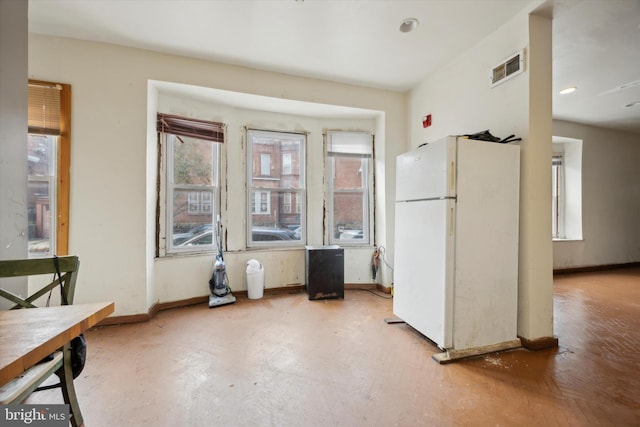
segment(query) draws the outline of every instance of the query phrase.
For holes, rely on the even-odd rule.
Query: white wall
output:
[[[489,129],[493,135],[503,137],[513,134],[519,136],[526,136],[528,129],[529,98],[528,94],[529,80],[528,63],[524,73],[492,88],[489,79],[493,67],[516,52],[528,47],[529,41],[527,16],[522,14],[507,23],[497,31],[432,74],[426,77],[423,82],[410,92],[407,123],[410,148],[414,148],[423,143],[435,141],[448,135],[458,135],[469,134]],[[421,118],[428,114],[432,114],[432,127],[423,128]]]
[[[328,231],[323,228],[324,205],[322,196],[325,192],[323,134],[327,129],[375,132],[377,113],[372,111],[369,118],[327,118],[279,113],[227,106],[214,100],[208,101],[198,100],[178,95],[164,94],[161,89],[158,98],[158,111],[165,113],[191,117],[197,119],[225,122],[227,128],[226,141],[221,150],[222,190],[222,223],[225,231],[224,251],[230,285],[233,290],[246,290],[245,270],[247,261],[252,258],[258,259],[265,268],[265,287],[270,288],[305,284],[304,249],[246,250],[246,230],[247,226],[246,203],[246,148],[245,127],[286,132],[302,132],[307,134],[306,154],[307,230],[307,243],[311,245],[321,245],[327,242]],[[200,256],[170,257],[156,260],[155,275],[159,301],[181,300],[196,295],[206,295],[213,260],[212,253]],[[345,248],[345,283],[371,283],[370,266],[373,246],[366,248]],[[191,281],[184,281],[184,277],[191,277]]]
[[[0,94],[0,259],[19,259],[27,257],[27,161],[27,75],[28,7],[27,2],[18,2],[11,0],[0,0]],[[19,294],[26,295],[27,289],[27,279],[15,279],[10,281],[4,280],[2,286]],[[3,298],[0,307],[5,307]]]
[[[563,121],[555,120],[553,124],[553,135],[557,136],[582,140],[582,229],[583,239],[575,241],[557,241],[553,243],[554,257],[554,269],[617,264],[640,262],[640,163],[640,134],[628,133]]]
[[[168,260],[153,261],[153,236],[149,221],[155,221],[150,180],[154,173],[155,154],[149,149],[153,136],[148,133],[149,114],[147,104],[154,95],[148,93],[148,80],[167,81],[272,97],[381,111],[384,115],[383,135],[375,135],[387,142],[376,152],[377,158],[394,161],[395,155],[405,150],[405,98],[403,94],[267,72],[104,44],[30,34],[29,40],[29,77],[72,84],[72,142],[71,163],[70,252],[81,257],[76,302],[114,300],[117,315],[146,313],[150,304],[206,294],[202,290],[211,269],[211,257],[189,257],[176,262],[191,275],[171,282],[160,278],[175,266]],[[265,263],[284,259],[267,279],[269,286],[282,286],[298,282],[304,253],[300,250],[287,255],[275,251],[265,255]],[[393,178],[383,174],[383,180],[375,185],[378,193],[376,220],[384,224],[376,231],[376,244],[388,246],[393,240],[393,227],[384,226],[385,221],[393,220],[393,194],[386,191]],[[232,289],[237,281],[237,269],[245,270],[244,254],[229,263],[228,270],[234,270]],[[181,292],[179,286],[190,288],[188,292]],[[317,242],[317,236],[311,235],[311,242]]]
[[[549,166],[551,155],[551,20],[529,14],[525,11],[516,16],[478,44],[426,78],[420,85],[410,92],[407,122],[410,148],[448,135],[468,134],[489,129],[494,136],[504,137],[513,134],[523,139],[521,146],[521,183],[520,222],[518,335],[531,339],[553,336],[551,216],[551,179]],[[525,50],[525,72],[491,89],[489,75],[494,66],[524,48]],[[422,128],[421,116],[432,114],[432,127]]]

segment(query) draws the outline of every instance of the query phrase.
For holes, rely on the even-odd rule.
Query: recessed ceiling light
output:
[[[572,93],[573,92],[577,90],[577,87],[569,87],[560,91],[559,93],[563,95]]]
[[[629,108],[630,107],[636,106],[640,106],[640,101],[635,101],[637,102],[633,102],[625,105],[625,107]]]
[[[418,26],[419,22],[417,19],[413,18],[408,18],[404,20],[403,20],[399,28],[401,32],[409,32],[413,30]]]

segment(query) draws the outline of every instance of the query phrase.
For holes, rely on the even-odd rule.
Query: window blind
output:
[[[371,136],[369,133],[361,132],[344,132],[330,131],[328,134],[328,144],[327,151],[329,156],[334,156],[336,155],[368,158],[372,157],[373,147]]]
[[[52,135],[60,135],[60,92],[62,88],[58,85],[52,84],[28,83],[28,129],[29,133]]]
[[[157,118],[157,131],[161,133],[166,133],[181,136],[191,137],[220,143],[224,143],[224,124],[220,123],[182,117],[168,114],[158,113]]]

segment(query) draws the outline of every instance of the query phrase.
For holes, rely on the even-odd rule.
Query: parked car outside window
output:
[[[252,229],[252,237],[254,241],[274,241],[297,240],[300,238],[296,236],[296,232],[285,228],[275,228],[260,227]],[[184,240],[175,246],[182,247],[189,247],[203,245],[211,245],[213,238],[213,230],[209,229]]]
[[[177,245],[179,247],[186,247],[204,245],[211,245],[213,242],[213,230],[209,230],[196,235],[192,237]]]
[[[257,227],[252,229],[252,241],[268,241],[291,240],[299,240],[299,237],[296,237],[296,232],[288,229],[282,228],[277,228]]]
[[[213,228],[212,224],[208,223],[206,224],[202,224],[196,227],[195,227],[184,233],[177,233],[173,234],[173,246],[177,246],[194,237],[204,232],[212,230]]]

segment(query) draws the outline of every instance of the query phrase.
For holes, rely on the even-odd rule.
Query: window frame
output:
[[[553,136],[552,143],[552,157],[551,162],[552,186],[555,182],[553,160],[554,155],[562,154],[562,165],[560,171],[558,203],[553,200],[556,189],[552,187],[552,209],[550,213],[552,217],[552,240],[557,241],[583,241],[582,194],[582,151],[583,141],[579,139],[557,136]],[[558,216],[557,225],[555,222],[556,208]]]
[[[157,199],[156,247],[156,256],[161,257],[197,253],[209,253],[217,250],[221,204],[221,169],[222,145],[225,141],[226,135],[226,125],[222,123],[157,112],[156,123],[156,129],[158,141]],[[212,205],[211,214],[211,244],[207,245],[181,246],[174,246],[173,241],[174,230],[173,223],[174,217],[173,213],[174,193],[177,189],[181,191],[211,191],[212,196],[210,201]],[[211,185],[188,184],[174,184],[174,154],[173,145],[176,140],[184,143],[185,138],[211,144],[212,160]],[[197,237],[193,235],[186,240]],[[208,224],[203,222],[200,226]],[[199,202],[202,198],[198,196]]]
[[[327,192],[328,196],[327,205],[328,240],[329,244],[343,246],[371,246],[374,240],[372,226],[374,222],[373,214],[374,195],[373,191],[374,173],[374,137],[370,132],[362,131],[327,131],[326,135],[327,179],[328,187]],[[363,239],[339,239],[335,234],[334,202],[336,194],[362,194],[363,199],[362,226]],[[336,175],[335,166],[335,158],[360,158],[364,169],[362,175],[363,185],[362,189],[336,190],[334,184]],[[354,135],[360,138],[366,137],[369,141],[370,149],[354,149],[350,151],[346,148],[333,149],[333,136],[347,136]]]
[[[288,215],[300,215],[300,238],[292,240],[253,240],[253,216],[262,214],[271,215],[275,205],[279,209],[285,193],[289,193],[298,200],[306,200],[306,149],[307,137],[306,133],[245,128],[246,144],[246,166],[247,196],[246,247],[251,248],[304,247],[306,231],[306,206],[301,205],[300,212],[285,213]],[[289,180],[294,174],[293,157],[291,161],[291,173],[283,174],[282,165],[277,165],[278,161],[282,161],[283,156],[279,155],[271,156],[272,166],[280,175],[254,175],[254,138],[266,137],[274,139],[290,140],[298,143],[300,160],[295,171],[298,177],[297,187],[281,186],[282,181],[281,177],[286,176]],[[256,200],[257,194],[269,193],[268,200],[269,207],[268,212],[255,212],[258,200]],[[265,180],[275,185],[266,188],[253,185],[254,179]],[[262,160],[260,160],[259,172],[262,172]],[[259,153],[262,159],[263,153]]]
[[[55,202],[53,220],[55,224],[52,240],[54,249],[41,256],[62,255],[68,255],[69,248],[70,188],[71,146],[71,111],[72,89],[70,84],[32,79],[28,79],[28,85],[55,88],[59,89],[59,104],[58,129],[54,131],[57,137],[56,152],[56,167],[54,195]],[[28,134],[52,134],[45,128],[33,129],[29,127]],[[28,257],[37,257],[42,255],[33,255],[29,252]]]
[[[565,162],[564,155],[564,151],[560,152],[554,152],[552,156],[552,239],[564,239],[564,220],[565,180],[564,176],[565,172],[564,164]]]
[[[218,250],[217,242],[218,236],[217,218],[219,218],[220,212],[221,188],[220,182],[221,144],[214,141],[203,139],[196,136],[183,137],[173,134],[160,132],[160,138],[161,150],[164,154],[165,164],[164,184],[165,200],[162,207],[165,220],[163,233],[165,242],[163,255],[170,256],[185,254],[214,252]],[[173,240],[174,221],[173,208],[174,194],[178,191],[187,192],[187,208],[190,214],[202,214],[202,193],[210,191],[212,195],[211,200],[212,207],[211,211],[212,243],[205,245],[184,246],[174,245]],[[173,148],[176,143],[181,143],[184,137],[198,142],[211,144],[212,156],[214,157],[212,161],[212,185],[194,184],[175,184]],[[198,204],[197,209],[191,213],[190,198],[197,193]]]

